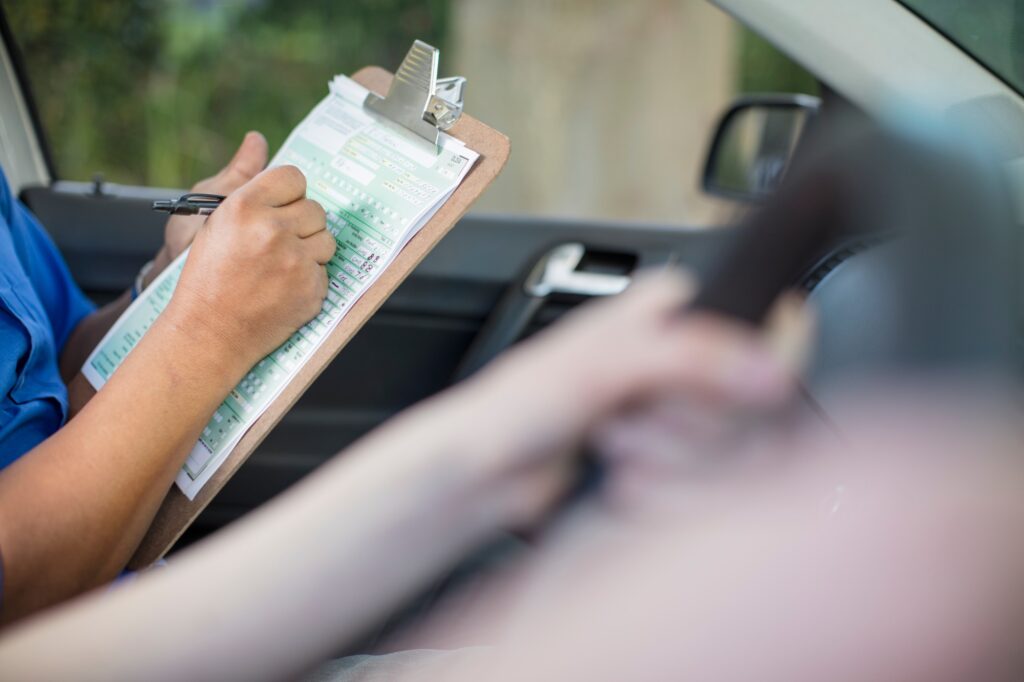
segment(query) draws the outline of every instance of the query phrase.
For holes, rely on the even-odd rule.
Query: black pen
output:
[[[152,201],[152,210],[166,212],[172,215],[210,215],[223,201],[226,197],[222,195],[203,193],[188,193],[176,199]]]

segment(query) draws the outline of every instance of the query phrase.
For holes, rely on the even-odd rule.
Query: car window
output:
[[[86,4],[57,0],[6,0],[3,6],[23,56],[60,178],[86,180],[100,172],[109,182],[182,188],[220,168],[247,129],[259,129],[274,148],[326,92],[328,78],[373,63],[394,69],[416,37],[442,48],[441,75],[467,76],[466,111],[510,135],[514,150],[507,170],[477,206],[478,210],[552,217],[595,218],[652,223],[698,225],[718,222],[723,206],[700,192],[697,184],[713,125],[735,94],[745,91],[815,91],[813,78],[704,0],[641,0],[595,3],[590,0],[512,3],[505,0],[220,0],[94,0]]]
[[[973,57],[1019,92],[1024,92],[1024,2],[1017,0],[901,0],[901,2],[931,24]]]

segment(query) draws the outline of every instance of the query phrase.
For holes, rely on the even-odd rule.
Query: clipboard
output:
[[[402,84],[411,59],[425,55],[424,48],[431,50],[432,62],[427,64],[430,75],[428,98],[418,113],[419,122],[426,118],[431,125],[415,130],[410,124],[405,126],[422,137],[436,142],[438,131],[450,127],[448,133],[479,154],[479,159],[449,199],[397,255],[377,280],[359,299],[278,397],[245,434],[226,460],[193,500],[189,500],[176,486],[172,486],[129,564],[130,569],[144,569],[163,556],[174,544],[321,373],[430,251],[464,215],[504,168],[510,154],[510,142],[506,136],[460,111],[463,79],[436,80],[437,51],[417,41],[399,71],[399,80],[384,68],[372,66],[361,69],[351,77],[370,91],[366,106],[404,125],[410,122],[408,98],[400,97],[411,93]],[[382,110],[381,103],[390,100],[397,106],[388,111]],[[435,93],[435,86],[447,91]]]

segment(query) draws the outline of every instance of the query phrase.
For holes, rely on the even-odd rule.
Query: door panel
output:
[[[151,200],[177,196],[176,190],[142,190],[102,184],[98,190],[88,183],[59,182],[50,187],[29,187],[22,191],[21,199],[33,211],[55,240],[78,283],[96,303],[102,305],[114,299],[130,287],[140,269],[159,249],[163,240],[163,226],[167,217],[150,210]]]

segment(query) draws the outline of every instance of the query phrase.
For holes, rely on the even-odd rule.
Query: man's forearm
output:
[[[148,526],[177,471],[213,410],[248,368],[216,339],[204,334],[204,328],[169,312],[161,317],[103,389],[68,425],[0,474],[0,544],[6,557],[3,618],[10,620],[112,579],[123,568]]]

